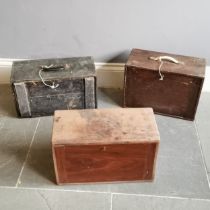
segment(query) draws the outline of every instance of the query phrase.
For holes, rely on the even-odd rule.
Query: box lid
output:
[[[43,78],[46,80],[56,79],[75,78],[83,78],[93,76],[95,76],[95,67],[94,62],[92,57],[75,57],[73,58],[65,58],[47,59],[31,60],[17,61],[13,62],[11,77],[11,82],[36,81],[41,81],[41,79],[39,75],[39,71],[42,65],[43,66],[49,66],[51,65],[64,66],[64,69],[60,70],[47,71],[43,72],[42,73]]]
[[[150,57],[152,57],[156,58],[160,56],[168,56],[172,57],[180,62],[180,64],[164,61],[164,63],[161,68],[161,72],[172,73],[173,73],[192,76],[197,77],[202,77],[202,79],[205,75],[205,67],[206,63],[205,59],[201,58],[190,57],[188,56],[178,55],[160,52],[150,51],[138,49],[133,49],[130,54],[130,55],[126,64],[127,66],[136,67],[136,68],[149,70],[158,71],[160,63],[160,62],[150,59]]]
[[[54,120],[52,140],[52,144],[67,145],[79,145],[102,144],[125,144],[149,142],[150,143],[159,141],[159,134],[152,108],[122,108],[116,109],[97,109],[77,110],[73,110],[55,111]]]

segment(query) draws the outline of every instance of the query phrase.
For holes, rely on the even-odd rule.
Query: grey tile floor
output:
[[[210,93],[203,93],[200,102],[195,122],[191,122],[183,120],[156,115],[156,118],[161,137],[161,141],[157,164],[156,177],[154,182],[148,183],[127,183],[78,185],[58,186],[55,183],[54,173],[51,150],[51,145],[52,117],[45,117],[29,119],[17,119],[11,91],[8,85],[0,85],[0,209],[42,209],[98,210],[114,210],[157,209],[166,210],[170,209],[174,210],[201,209],[210,209],[210,194],[208,176],[210,173],[210,123],[210,109]],[[120,90],[108,89],[100,89],[98,96],[99,108],[119,108],[121,103],[122,94]]]

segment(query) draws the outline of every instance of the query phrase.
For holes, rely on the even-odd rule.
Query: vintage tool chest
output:
[[[124,107],[153,107],[154,112],[175,117],[182,118],[189,120],[193,120],[195,116],[198,103],[205,75],[205,59],[191,57],[143,50],[137,49],[133,49],[129,57],[125,67],[124,92]]]
[[[155,166],[159,143],[159,133],[156,124],[152,108],[131,108],[125,109],[121,108],[119,109],[96,109],[57,111],[55,112],[52,139],[52,146],[54,163],[57,182],[58,184],[73,183],[96,182],[129,181],[135,181],[140,180],[149,181],[153,180],[155,171]]]
[[[96,81],[95,66],[92,57],[79,57],[77,58],[49,59],[17,61],[13,63],[11,78],[11,82],[16,101],[16,105],[18,112],[21,117],[32,117],[48,115],[52,115],[55,110],[97,108],[96,95]]]

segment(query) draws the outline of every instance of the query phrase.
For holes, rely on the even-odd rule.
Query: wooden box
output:
[[[203,59],[178,55],[148,51],[137,49],[133,49],[129,57],[125,67],[124,92],[124,107],[152,107],[155,113],[181,118],[189,120],[193,120],[195,116],[204,79],[205,73],[205,60]]]
[[[52,115],[55,110],[76,109],[95,108],[97,107],[96,96],[96,79],[95,66],[92,57],[80,57],[78,58],[48,59],[19,61],[14,62],[12,67],[11,82],[16,101],[16,105],[18,112],[21,117],[34,117],[48,115]]]
[[[155,165],[159,142],[159,135],[152,108],[147,108],[121,109],[99,109],[59,111],[55,111],[52,141],[52,148],[57,184],[73,183],[96,182],[131,181],[143,180],[148,181],[153,180],[155,171]]]

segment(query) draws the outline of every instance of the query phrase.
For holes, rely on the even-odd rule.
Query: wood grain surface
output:
[[[97,108],[96,87],[96,77],[94,61],[92,57],[78,57],[76,58],[66,58],[46,59],[32,60],[18,61],[13,63],[11,77],[11,82],[13,89],[17,106],[16,106],[20,117],[36,117],[40,116],[53,115],[55,110],[81,109],[90,108]],[[55,70],[42,71],[42,77],[47,85],[53,85],[51,84],[59,85],[55,88],[50,88],[43,83],[40,77],[39,72],[42,66],[50,66],[52,65],[56,66]],[[23,84],[23,86],[17,85],[19,84]],[[62,68],[58,68],[60,65]]]
[[[90,57],[82,57],[64,58],[42,59],[17,61],[13,62],[12,70],[11,75],[11,83],[17,82],[30,81],[41,81],[41,79],[39,75],[40,66],[61,65],[62,65],[66,68],[64,70],[52,71],[44,72],[43,75],[44,79],[49,80],[59,79],[76,78],[84,78],[89,77],[96,76],[95,69],[94,61],[92,57],[88,56]]]
[[[169,62],[164,62],[164,64],[162,67],[162,72],[165,72],[179,74],[197,77],[201,77],[204,78],[205,74],[205,68],[206,62],[204,58],[199,58],[181,55],[172,54],[163,52],[158,52],[145,50],[137,49],[133,49],[130,54],[128,60],[126,64],[128,66],[135,67],[139,69],[145,69],[153,71],[157,71],[159,66],[159,62],[150,59],[149,57],[168,56],[172,57],[179,61],[179,62],[183,64],[177,64]]]
[[[152,108],[134,108],[126,109],[120,108],[118,109],[97,109],[77,110],[73,110],[55,111],[53,132],[52,139],[53,144],[69,144],[73,145],[92,144],[113,144],[149,142],[155,142],[159,139],[159,135]]]
[[[141,108],[121,109],[80,110],[56,111],[54,118],[54,122],[52,140],[52,148],[57,184],[73,183],[96,182],[129,181],[149,181],[153,180],[155,171],[156,160],[160,138],[153,112],[151,108],[140,109]]]
[[[109,145],[67,146],[62,147],[58,146],[54,146],[54,152],[57,164],[57,183],[72,183],[95,182],[104,182],[121,181],[125,181],[152,180],[154,175],[155,155],[156,155],[157,145],[156,143],[145,143],[141,144],[134,144],[124,145],[120,144],[116,145]]]
[[[184,56],[180,56],[169,54],[134,49],[131,54],[125,68],[124,93],[124,107],[152,107],[155,113],[191,120],[194,120],[204,79],[205,71],[205,60],[202,59]],[[158,70],[160,63],[149,59],[150,55],[156,57],[162,55],[169,55],[184,63],[185,64],[175,64],[168,62],[164,62],[161,72],[164,76],[164,80],[159,80],[160,76]]]

